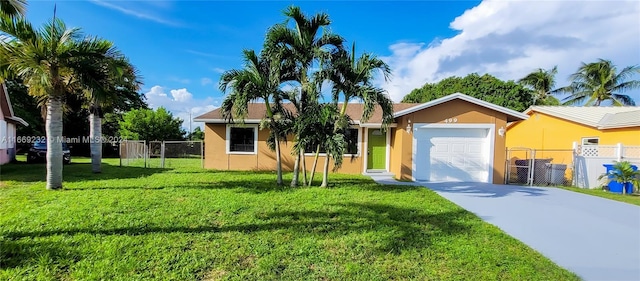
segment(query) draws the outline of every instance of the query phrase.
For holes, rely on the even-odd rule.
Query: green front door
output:
[[[386,169],[386,134],[379,129],[368,129],[368,158],[367,169]]]

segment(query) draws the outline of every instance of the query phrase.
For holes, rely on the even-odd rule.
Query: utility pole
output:
[[[192,138],[192,108],[190,108],[189,111],[189,139],[191,142]]]

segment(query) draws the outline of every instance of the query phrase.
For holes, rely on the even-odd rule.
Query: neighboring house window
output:
[[[349,128],[345,133],[345,138],[347,143],[346,148],[344,155],[358,155],[359,153],[358,149],[360,141],[360,133],[359,135],[360,130],[357,128]],[[314,154],[317,148],[317,144],[310,144],[305,147],[305,154]],[[320,148],[320,153],[324,154],[326,152],[324,148]]]
[[[599,142],[599,138],[597,137],[584,137],[586,138],[582,138],[581,155],[582,156],[599,156],[599,152],[598,148]]]
[[[9,139],[7,128],[7,124],[6,121],[2,120],[0,120],[0,149],[6,149]]]
[[[257,143],[258,129],[257,125],[247,125],[243,126],[229,125],[227,127],[227,153],[234,154],[253,154],[257,153]]]
[[[582,138],[582,145],[598,145],[599,143],[599,138],[595,137],[590,137],[592,138]]]
[[[7,147],[10,149],[15,147],[16,136],[15,135],[16,129],[14,124],[7,123],[7,140],[6,138]]]

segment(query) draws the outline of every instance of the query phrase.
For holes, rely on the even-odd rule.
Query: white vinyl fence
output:
[[[624,146],[623,144],[609,145],[580,145],[574,144],[576,152],[575,163],[576,172],[574,185],[583,188],[596,188],[605,184],[597,178],[606,171],[604,164],[612,164],[616,161],[627,161],[640,167],[640,146]]]

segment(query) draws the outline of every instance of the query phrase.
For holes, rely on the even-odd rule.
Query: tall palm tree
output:
[[[28,87],[29,94],[40,98],[46,103],[46,112],[47,162],[46,166],[47,174],[47,189],[62,189],[62,120],[63,98],[69,91],[67,81],[74,80],[69,77],[79,76],[78,62],[88,59],[105,58],[113,52],[113,47],[111,42],[94,37],[84,37],[78,28],[67,28],[63,21],[55,18],[47,23],[40,29],[36,29],[22,17],[12,18],[2,14],[0,24],[0,31],[4,33],[4,38],[0,42],[0,67],[3,71],[4,76],[11,75],[21,78]]]
[[[344,100],[337,117],[335,124],[333,134],[343,132],[348,128],[349,124],[346,114],[348,103],[352,100],[358,100],[364,103],[364,107],[360,122],[366,122],[371,116],[377,106],[380,106],[382,111],[382,125],[384,130],[386,130],[386,126],[393,121],[393,103],[384,90],[373,86],[373,80],[376,74],[381,73],[387,82],[392,72],[388,65],[383,61],[372,54],[368,53],[363,53],[360,57],[356,58],[355,51],[355,42],[350,53],[345,50],[338,52],[331,61],[331,66],[321,71],[320,75],[324,77],[332,83],[332,90],[333,102],[337,104],[341,94]],[[328,183],[328,171],[329,153],[327,153],[326,163],[325,161],[323,180],[321,186],[326,187]],[[342,154],[334,154],[332,157],[336,163],[335,167],[339,167],[342,160]]]
[[[539,104],[550,104],[557,103],[557,99],[550,95],[554,93],[554,88],[556,83],[555,76],[557,73],[557,65],[552,68],[548,70],[540,68],[530,73],[517,81],[522,85],[529,88],[530,90],[534,91],[533,98],[534,96],[533,103],[534,105]]]
[[[243,53],[245,64],[244,68],[240,70],[228,70],[221,75],[219,89],[225,93],[230,86],[233,90],[228,97],[222,103],[221,110],[224,118],[233,121],[234,116],[243,120],[246,116],[248,112],[248,103],[262,100],[265,105],[267,118],[264,123],[264,126],[270,129],[272,141],[276,155],[277,173],[277,185],[283,185],[280,146],[280,141],[287,138],[282,133],[283,112],[282,103],[283,94],[280,88],[281,80],[281,72],[277,61],[273,60],[264,53],[258,55],[252,50],[244,50]]]
[[[84,60],[78,60],[77,69],[80,70],[78,75],[73,83],[69,83],[70,86],[76,86],[77,90],[85,97],[89,111],[90,135],[90,144],[92,168],[93,173],[101,173],[102,147],[102,121],[104,111],[113,111],[113,106],[121,100],[126,100],[129,95],[136,93],[140,89],[141,83],[137,69],[129,62],[127,58],[118,52],[114,51],[111,55],[104,58],[92,58]]]
[[[609,60],[600,59],[596,62],[590,63],[583,63],[576,73],[570,75],[571,84],[558,90],[571,94],[565,99],[565,104],[571,105],[584,102],[584,106],[599,106],[604,101],[611,101],[612,105],[617,106],[629,105],[634,106],[635,102],[631,97],[622,93],[632,90],[640,88],[640,80],[629,80],[633,76],[640,73],[640,66],[629,66],[624,68],[618,73],[616,66]]]
[[[306,106],[313,95],[312,74],[308,71],[314,66],[320,66],[334,53],[343,49],[344,39],[340,36],[323,29],[330,25],[331,21],[326,13],[319,13],[310,18],[304,15],[299,7],[291,6],[284,11],[287,21],[273,26],[268,30],[265,43],[265,50],[269,55],[296,69],[292,80],[300,83],[300,95],[297,110],[298,114],[305,112]],[[292,152],[298,155],[294,163],[294,175],[290,186],[298,186],[300,160],[304,158],[304,149],[297,151]],[[293,20],[293,27],[288,26],[289,20]],[[300,126],[300,130],[312,129]],[[299,134],[299,130],[296,134],[296,143]]]
[[[26,14],[27,6],[27,1],[25,0],[0,0],[0,11],[1,13],[11,17],[19,16],[23,16]]]

